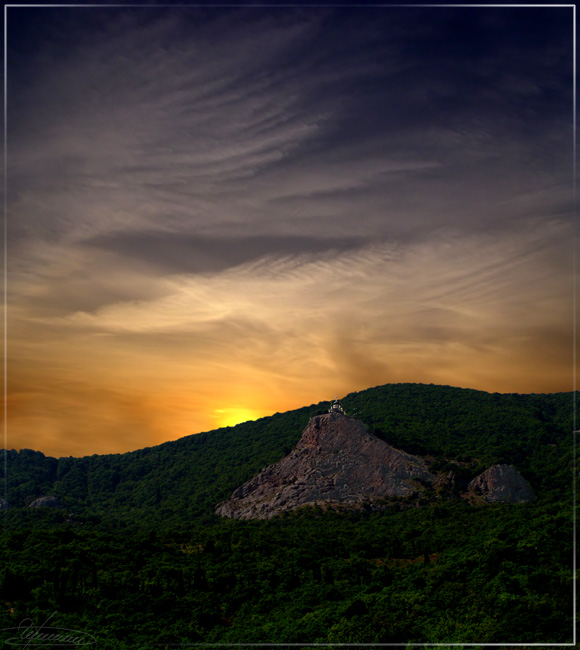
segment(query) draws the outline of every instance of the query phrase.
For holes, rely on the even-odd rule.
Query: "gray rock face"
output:
[[[60,508],[61,506],[59,501],[57,497],[51,496],[43,496],[31,502],[29,506],[30,508],[47,507],[53,507]]]
[[[530,502],[536,500],[536,496],[533,490],[513,465],[498,464],[491,467],[471,481],[468,487],[474,490],[478,488],[484,499],[489,502],[498,502],[519,503]]]
[[[266,519],[287,510],[309,504],[353,504],[376,499],[410,495],[420,489],[415,479],[431,482],[435,477],[427,471],[425,463],[419,458],[395,449],[369,432],[361,422],[338,413],[330,413],[311,418],[296,448],[278,463],[265,468],[252,479],[235,490],[229,500],[217,505],[216,514],[239,519]]]

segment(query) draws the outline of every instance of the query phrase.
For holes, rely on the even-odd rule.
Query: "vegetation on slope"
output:
[[[269,521],[253,522],[221,519],[212,514],[216,504],[263,467],[289,453],[309,418],[328,407],[322,404],[126,454],[52,460],[35,451],[11,452],[8,465],[8,497],[14,505],[48,493],[58,495],[65,508],[15,508],[1,513],[4,525],[0,546],[0,628],[14,627],[27,617],[40,624],[56,611],[54,625],[94,633],[100,648],[162,648],[171,643],[452,643],[567,643],[572,637],[572,395],[496,395],[439,386],[389,385],[346,396],[342,404],[388,442],[411,453],[429,455],[433,467],[461,469],[464,480],[497,461],[515,464],[540,497],[535,504],[472,506],[460,498],[396,504],[381,512],[335,513],[306,508]]]
[[[58,626],[94,633],[101,648],[150,647],[148,643],[214,642],[243,643],[495,643],[570,642],[572,630],[572,544],[567,515],[528,505],[499,505],[474,509],[461,502],[437,506],[369,514],[300,512],[274,520],[247,522],[221,520],[210,526],[193,525],[154,531],[131,526],[117,531],[71,525],[45,529],[6,531],[0,550],[0,561],[6,567],[0,581],[0,598],[5,605],[0,627],[10,627],[29,616],[40,618],[57,611]]]
[[[152,524],[203,517],[211,519],[215,505],[265,466],[278,461],[294,447],[310,417],[327,409],[329,404],[323,403],[227,428],[187,437],[155,447],[124,454],[55,459],[27,450],[8,452],[8,500],[12,506],[22,506],[43,494],[54,494],[69,511],[78,514],[89,514],[138,522],[145,519]],[[514,464],[542,499],[558,499],[571,494],[572,458],[572,394],[543,395],[491,394],[473,390],[428,385],[394,384],[370,389],[349,395],[342,401],[346,410],[360,419],[375,433],[394,446],[414,454],[432,456],[435,469],[444,469],[449,460],[464,462],[465,478],[473,477],[494,463]]]

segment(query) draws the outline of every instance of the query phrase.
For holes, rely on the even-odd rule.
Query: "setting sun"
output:
[[[11,85],[7,137],[10,144],[6,217],[9,221],[5,422],[6,446],[60,456],[121,453],[303,407],[374,386],[395,383],[432,383],[495,392],[554,392],[571,390],[575,219],[570,128],[573,72],[568,10],[533,9],[551,17],[554,32],[530,33],[519,8],[426,9],[421,29],[414,26],[421,12],[404,8],[220,7],[170,6],[147,10],[96,4],[82,10],[39,9],[17,7],[5,48]],[[459,19],[477,48],[454,38]]]
[[[257,419],[269,415],[264,411],[259,411],[251,409],[232,407],[234,408],[218,409],[214,410],[216,420],[220,428],[221,427],[225,427],[234,426],[243,422]]]

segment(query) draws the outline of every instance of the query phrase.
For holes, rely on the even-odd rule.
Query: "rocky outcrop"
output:
[[[444,491],[448,492],[452,492],[459,491],[459,488],[456,473],[452,470],[445,474],[438,474],[433,482],[433,488],[440,492]]]
[[[354,504],[410,495],[422,488],[419,481],[431,483],[435,476],[429,473],[423,460],[392,447],[369,432],[362,422],[339,413],[328,413],[311,419],[295,449],[279,462],[264,469],[252,479],[235,490],[229,500],[222,503],[215,509],[218,515],[242,519],[267,519],[279,513],[309,504]]]
[[[529,485],[514,466],[503,464],[497,464],[489,468],[470,482],[468,488],[473,491],[479,492],[485,501],[493,502],[521,503],[534,501],[536,497],[535,493]]]
[[[30,508],[47,507],[60,508],[61,505],[57,497],[53,496],[42,496],[33,501],[29,506]]]

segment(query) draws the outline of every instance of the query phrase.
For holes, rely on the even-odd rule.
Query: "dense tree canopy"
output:
[[[444,472],[451,466],[467,481],[493,462],[514,463],[540,497],[535,504],[473,506],[455,495],[396,503],[380,512],[326,512],[308,506],[268,521],[221,520],[212,513],[216,504],[256,472],[290,452],[309,418],[328,407],[323,404],[121,455],[50,459],[35,451],[9,452],[7,493],[13,508],[2,512],[3,528],[0,546],[1,628],[15,627],[27,617],[40,623],[55,612],[54,626],[87,631],[98,639],[98,648],[161,648],[177,643],[416,643],[474,643],[478,644],[565,643],[572,640],[572,395],[497,395],[445,387],[402,384],[380,387],[347,396],[341,403],[381,438],[411,453],[427,455],[433,469]],[[30,509],[25,506],[42,494],[56,494],[64,507]]]

